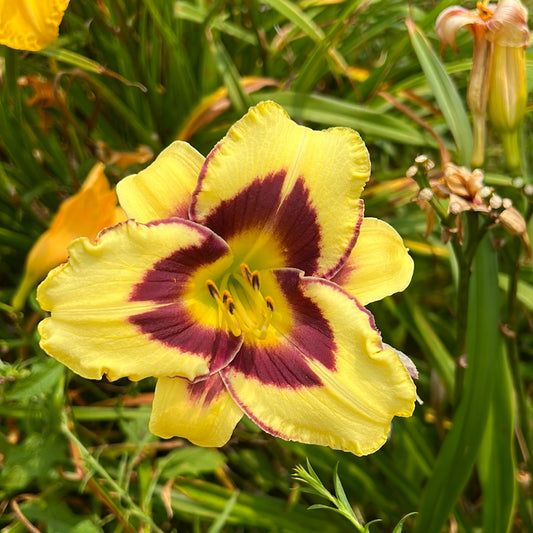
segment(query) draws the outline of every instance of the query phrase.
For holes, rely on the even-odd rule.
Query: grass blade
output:
[[[486,406],[492,403],[493,385],[495,377],[494,366],[501,354],[500,346],[498,300],[498,276],[497,256],[487,236],[481,243],[475,260],[472,276],[470,280],[467,339],[468,366],[466,370],[464,393],[450,432],[444,442],[433,472],[422,497],[416,529],[416,533],[438,533],[449,515],[468,480],[473,466],[478,454],[486,424],[486,417],[479,413],[486,413]]]
[[[432,49],[426,38],[410,19],[406,19],[406,23],[413,47],[429,84],[443,114],[447,124],[455,140],[461,159],[462,164],[469,165],[473,146],[473,139],[470,124],[462,100],[442,63]]]
[[[513,399],[513,390],[510,371],[503,349],[495,361],[494,374],[498,377],[495,382],[493,396],[478,463],[479,474],[483,495],[483,532],[488,533],[504,533],[510,530],[516,494],[514,449],[513,442],[515,411]]]

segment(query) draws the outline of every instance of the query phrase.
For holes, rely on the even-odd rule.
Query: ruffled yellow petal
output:
[[[195,187],[200,170],[204,161],[204,157],[192,147],[183,141],[176,141],[160,153],[156,160],[145,169],[137,174],[129,176],[118,183],[117,192],[121,205],[129,216],[142,223],[174,216],[184,218],[188,218],[188,211],[191,195]]]
[[[69,0],[0,0],[0,43],[16,49],[34,51],[42,49],[58,37],[58,29],[63,17],[64,12],[69,4]]]
[[[241,410],[230,397],[217,373],[207,380],[193,384],[178,378],[171,379],[165,378],[159,378],[156,387],[149,428],[151,432],[163,438],[180,437],[185,438],[197,445],[217,447],[222,446],[229,440],[233,431],[243,414]]]
[[[394,293],[402,291],[408,286],[411,280],[414,268],[414,263],[396,230],[386,223],[378,219],[372,218],[364,218],[356,244],[343,268],[331,280],[340,285],[363,305],[379,300]]]
[[[115,192],[110,186],[104,173],[104,167],[103,163],[97,163],[93,167],[78,193],[67,199],[61,204],[48,230],[41,235],[28,254],[26,261],[23,279],[13,299],[13,306],[17,309],[22,309],[28,293],[36,283],[42,280],[50,270],[67,260],[67,246],[74,239],[83,236],[94,239],[100,231],[125,219],[124,211],[116,207],[117,200]]]
[[[232,363],[220,372],[231,395],[244,412],[264,430],[283,439],[328,446],[362,455],[372,453],[385,443],[393,416],[411,416],[416,396],[415,387],[405,367],[394,350],[384,346],[370,314],[335,284],[315,278],[302,278],[303,297],[310,298],[330,328],[329,332],[317,316],[315,333],[312,323],[294,323],[291,332],[279,340],[279,348],[257,344],[256,352],[245,344]],[[305,346],[316,353],[306,353]],[[241,356],[247,348],[246,359]],[[310,334],[314,340],[309,344]],[[303,314],[307,312],[300,306]]]
[[[348,128],[333,128],[323,131],[314,131],[293,122],[282,108],[273,102],[262,102],[253,108],[231,128],[225,138],[218,143],[206,159],[190,208],[191,219],[207,225],[231,244],[235,236],[256,230],[257,235],[269,235],[287,249],[287,257],[301,259],[301,262],[288,262],[278,265],[301,268],[309,275],[331,276],[351,250],[361,213],[359,196],[369,176],[370,164],[367,150],[359,135]]]
[[[197,258],[202,264],[211,253],[216,259],[227,254],[227,246],[212,232],[188,221],[177,218],[147,226],[130,221],[106,230],[94,245],[86,237],[74,241],[69,247],[69,261],[51,272],[38,289],[37,297],[41,307],[52,314],[39,324],[42,349],[83,377],[100,379],[104,373],[112,380],[127,376],[134,380],[152,376],[181,376],[193,380],[225,365],[239,347],[241,341],[209,323],[210,318],[206,317],[203,324],[191,315],[186,295]],[[206,288],[205,297],[210,299]]]

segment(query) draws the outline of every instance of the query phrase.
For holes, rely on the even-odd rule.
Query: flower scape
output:
[[[42,349],[85,379],[157,378],[150,424],[151,432],[163,438],[182,437],[202,446],[223,446],[244,414],[266,432],[283,439],[323,445],[361,455],[372,453],[385,443],[393,416],[411,416],[416,396],[415,386],[400,354],[382,341],[371,314],[362,306],[404,289],[412,278],[413,262],[398,233],[383,221],[364,217],[360,195],[370,173],[369,155],[359,135],[346,127],[315,131],[293,122],[278,104],[262,101],[235,124],[205,158],[186,142],[173,142],[148,168],[117,183],[117,196],[129,220],[103,230],[95,241],[82,237],[69,244],[69,261],[53,270],[38,288],[37,298],[42,308],[51,314],[39,324]]]

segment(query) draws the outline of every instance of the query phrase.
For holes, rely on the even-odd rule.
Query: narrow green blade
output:
[[[462,100],[444,66],[432,49],[429,43],[421,31],[409,18],[406,22],[412,45],[431,89],[445,118],[447,124],[455,140],[461,159],[462,164],[469,165],[473,146],[472,130]]]
[[[416,529],[417,533],[439,533],[468,480],[479,451],[487,421],[486,409],[492,403],[493,387],[495,376],[494,367],[501,354],[499,328],[497,256],[487,235],[480,245],[474,264],[469,290],[467,345],[468,366],[466,370],[464,392],[451,429],[443,445],[434,469],[423,494]]]
[[[493,398],[490,406],[488,420],[480,452],[478,467],[483,496],[483,533],[504,533],[509,531],[513,514],[516,492],[514,448],[513,440],[514,434],[514,411],[513,390],[510,371],[503,349],[497,358],[493,372],[497,377],[495,381]]]

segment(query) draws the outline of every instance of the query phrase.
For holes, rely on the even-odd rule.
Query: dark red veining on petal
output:
[[[309,192],[305,186],[305,180],[300,177],[296,181],[288,196],[284,200],[276,214],[274,232],[276,238],[280,240],[287,256],[287,266],[303,270],[308,276],[316,273],[321,252],[321,235],[316,212],[309,198]]]
[[[174,302],[181,297],[188,281],[197,268],[213,263],[230,252],[226,243],[216,235],[207,229],[187,221],[180,222],[192,226],[201,231],[202,244],[195,244],[177,250],[169,256],[162,259],[153,265],[152,269],[146,272],[143,280],[135,286],[130,296],[130,301],[152,301],[160,303]]]
[[[284,170],[271,174],[256,179],[230,199],[221,201],[219,205],[204,219],[199,221],[227,241],[236,235],[253,228],[262,229],[271,222],[280,204],[281,193],[286,173]]]
[[[250,344],[244,343],[232,363],[230,371],[235,371],[246,375],[246,379],[254,379],[266,385],[273,385],[279,388],[288,388],[292,389],[321,385],[321,380],[309,366],[301,352],[292,344],[281,341],[278,345],[267,345],[259,343]]]
[[[282,199],[282,190],[286,177],[286,170],[281,170],[255,180],[229,200],[224,200],[201,222],[223,238],[228,241],[246,231],[255,230],[267,235],[271,235],[285,255],[285,266],[298,268],[310,275],[316,272],[320,251],[321,235],[316,213],[309,198],[309,193],[302,178],[298,178],[287,196]],[[193,208],[190,213],[193,219],[195,215]]]
[[[187,389],[190,399],[194,402],[202,402],[202,406],[207,407],[223,393],[226,389],[224,384],[218,373],[217,373],[204,380],[194,383],[190,383],[187,385]]]
[[[290,340],[309,358],[314,359],[330,370],[334,370],[336,363],[335,359],[336,345],[333,332],[328,322],[323,315],[317,304],[310,298],[303,293],[303,287],[307,279],[294,269],[279,269],[274,272],[280,288],[288,302],[291,310],[292,326],[289,333]]]
[[[191,276],[199,267],[210,264],[227,254],[229,250],[227,244],[209,230],[188,221],[178,222],[189,225],[198,231],[202,239],[201,243],[182,248],[157,262],[146,273],[143,280],[135,286],[129,298],[131,302],[151,302],[159,306],[145,312],[133,315],[129,319],[142,333],[170,348],[174,348],[182,352],[192,353],[209,360],[210,371],[216,371],[225,366],[232,358],[242,343],[241,339],[217,328],[199,324],[188,311],[183,300],[184,294]]]
[[[297,389],[321,384],[320,377],[310,368],[309,361],[314,359],[332,372],[336,365],[335,356],[336,346],[331,328],[316,304],[302,293],[300,272],[290,269],[281,269],[275,272],[280,287],[288,301],[291,311],[291,330],[275,344],[243,341],[245,342],[227,370],[230,374],[234,371],[244,374],[248,378],[257,380],[264,384],[273,385],[279,388]]]

